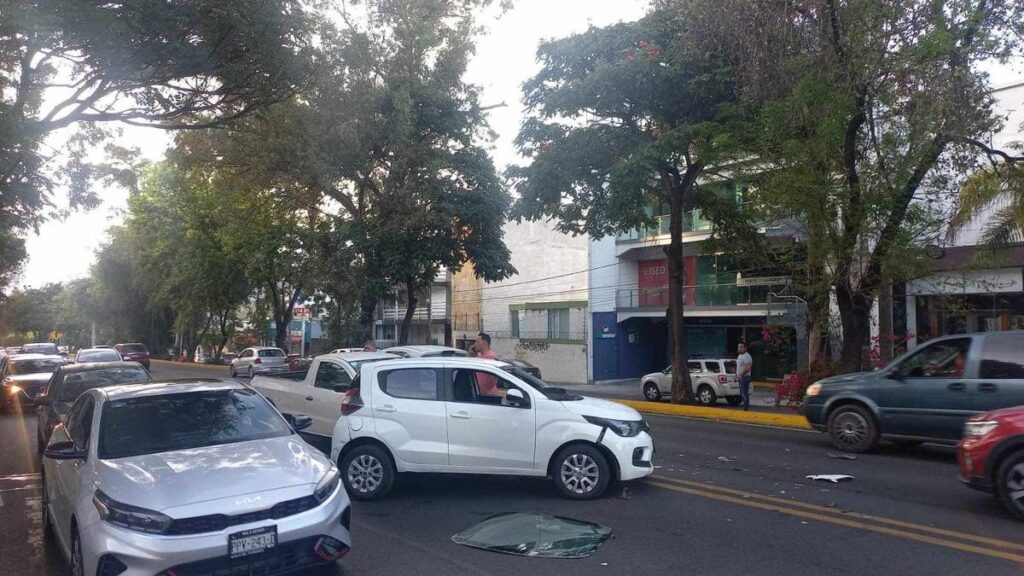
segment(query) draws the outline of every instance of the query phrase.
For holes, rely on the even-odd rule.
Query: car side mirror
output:
[[[34,398],[34,402],[36,406],[45,406],[50,404],[50,401],[48,397],[45,393],[40,393]]]
[[[86,451],[80,449],[75,446],[74,442],[70,441],[62,441],[51,444],[44,451],[44,457],[56,460],[81,460],[86,458]]]
[[[293,429],[297,432],[309,428],[313,422],[311,417],[304,415],[294,415],[286,413],[282,415]]]
[[[505,399],[509,405],[517,407],[528,407],[529,403],[522,391],[515,389],[509,389],[506,393]]]

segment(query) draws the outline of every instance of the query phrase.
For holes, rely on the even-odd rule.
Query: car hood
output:
[[[616,402],[583,396],[581,400],[569,401],[562,402],[563,406],[571,413],[581,416],[593,416],[597,417],[628,421],[641,420],[642,417],[639,412],[632,408],[623,404]]]
[[[822,386],[823,390],[832,391],[855,389],[869,383],[877,382],[880,378],[884,378],[885,371],[871,371],[869,372],[863,372],[839,375],[826,378],[819,381]]]
[[[116,501],[162,512],[177,507],[191,509],[208,502],[204,513],[224,512],[214,501],[226,500],[233,504],[238,497],[299,487],[298,495],[308,495],[331,466],[327,458],[293,434],[289,436],[108,460],[99,460],[97,471],[98,487]],[[285,498],[268,498],[270,505]],[[246,503],[254,503],[255,498],[245,498]],[[173,518],[183,516],[169,513]]]
[[[7,380],[15,384],[20,385],[23,383],[34,385],[48,382],[52,376],[52,373],[33,373],[35,374],[13,375],[7,376]]]
[[[644,381],[648,379],[662,377],[662,376],[666,376],[668,375],[661,371],[657,372],[651,373],[644,375],[640,380]]]

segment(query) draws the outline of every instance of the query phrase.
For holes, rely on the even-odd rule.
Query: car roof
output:
[[[397,346],[384,349],[384,352],[392,352],[401,351],[413,353],[427,354],[441,352],[455,352],[462,356],[467,353],[459,348],[437,345],[407,345],[405,346]]]
[[[22,353],[20,354],[15,354],[10,356],[11,361],[27,360],[36,359],[58,359],[63,360],[62,356],[49,354],[29,353]]]
[[[68,364],[62,367],[61,371],[66,374],[71,373],[94,371],[113,368],[137,368],[144,369],[141,364],[133,361],[107,361],[103,362],[88,362],[84,363]]]
[[[453,356],[449,357],[427,357],[399,358],[384,364],[379,364],[379,366],[395,367],[418,366],[439,366],[448,363],[455,363],[468,365],[466,366],[508,368],[513,366],[506,361],[475,357],[468,357]]]
[[[96,389],[105,396],[107,401],[131,398],[198,392],[229,390],[236,390],[251,389],[241,383],[233,380],[209,379],[190,379],[186,380],[173,380],[153,382],[144,384],[128,384]]]
[[[95,347],[93,348],[85,348],[78,350],[78,353],[88,352],[107,351],[117,351],[112,348],[106,347]]]
[[[379,359],[398,359],[402,357],[395,354],[380,351],[372,352],[361,351],[361,352],[328,353],[317,357],[320,358],[332,358],[338,360],[356,360]]]
[[[260,350],[282,350],[283,352],[283,349],[277,347],[271,346],[252,346],[247,348],[247,349],[251,349],[259,351]]]

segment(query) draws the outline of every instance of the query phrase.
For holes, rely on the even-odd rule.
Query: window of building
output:
[[[511,310],[510,313],[510,334],[512,338],[520,338],[520,333],[519,310]]]
[[[570,338],[569,317],[569,308],[562,308],[560,309],[552,309],[548,310],[548,339],[556,340],[557,339],[566,340]]]

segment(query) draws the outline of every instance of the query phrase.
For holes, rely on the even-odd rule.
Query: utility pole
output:
[[[95,347],[96,345],[96,322],[92,320],[91,325],[91,347]]]

